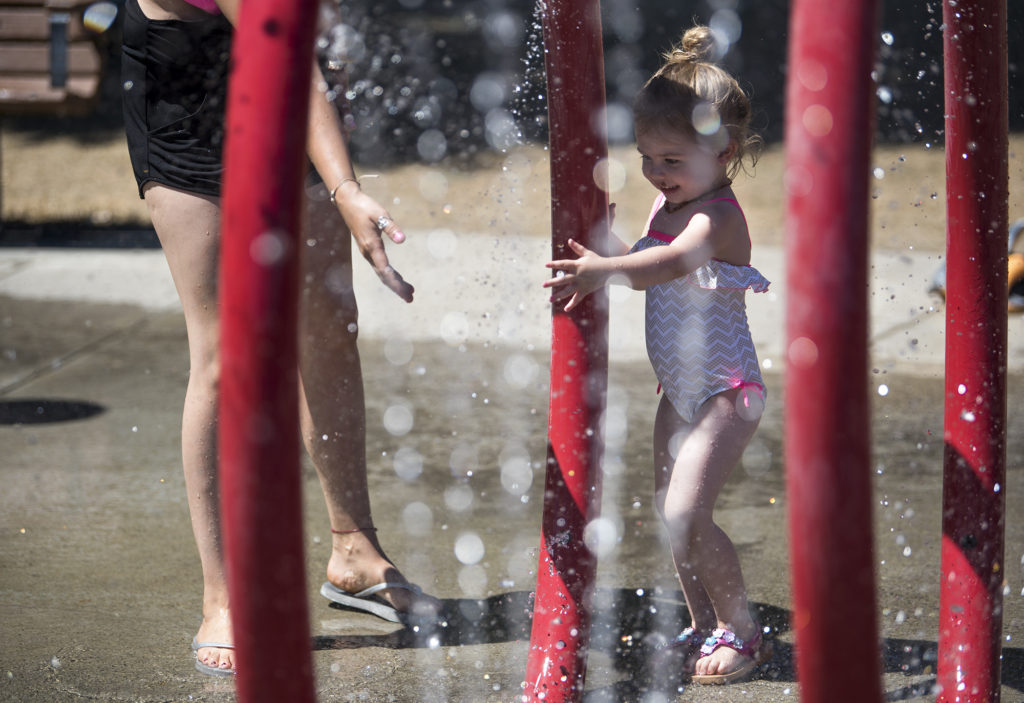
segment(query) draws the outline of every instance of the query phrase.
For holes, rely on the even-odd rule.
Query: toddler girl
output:
[[[657,508],[668,530],[673,560],[693,623],[670,644],[696,683],[730,683],[750,677],[769,652],[750,613],[738,558],[732,542],[713,520],[714,502],[757,427],[764,405],[765,390],[745,313],[745,290],[766,291],[770,283],[750,265],[751,243],[744,215],[731,189],[731,178],[760,141],[748,132],[751,104],[733,77],[710,60],[714,45],[707,26],[687,30],[677,48],[665,55],[665,63],[643,86],[634,104],[636,140],[644,175],[658,191],[644,235],[631,249],[612,236],[613,255],[603,256],[570,239],[568,245],[579,258],[548,262],[557,275],[543,284],[552,290],[552,301],[566,301],[565,310],[571,310],[587,295],[611,282],[646,290],[646,337],[648,354],[664,393],[657,411],[654,435],[654,462]]]

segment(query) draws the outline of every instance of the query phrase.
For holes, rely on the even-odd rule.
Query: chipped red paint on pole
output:
[[[786,457],[788,514],[794,602],[792,624],[796,636],[797,666],[802,701],[813,703],[870,703],[882,700],[881,669],[877,632],[870,464],[870,413],[868,399],[868,237],[869,171],[875,99],[871,76],[877,40],[877,2],[828,2],[798,0],[792,4],[786,105],[787,275]]]
[[[1000,700],[1000,667],[1005,511],[1007,310],[1008,166],[1007,8],[1005,0],[976,0],[944,4],[944,36],[947,200],[945,433],[938,678],[940,703],[992,703]]]
[[[558,305],[553,310],[549,431],[541,546],[531,638],[523,701],[561,702],[582,700],[591,623],[590,604],[597,561],[584,544],[583,531],[588,521],[598,515],[600,500],[601,421],[607,384],[607,295],[600,291],[589,296],[581,306],[566,314]],[[572,257],[565,243],[570,237],[592,248],[602,246],[596,240],[605,231],[608,212],[607,195],[594,184],[594,168],[608,153],[603,129],[605,100],[600,13],[598,0],[548,0],[544,5],[544,40],[546,59],[551,171],[553,259]]]
[[[237,660],[237,694],[241,702],[314,701],[302,533],[297,383],[298,248],[313,35],[317,5],[315,0],[244,0],[234,38],[228,108],[223,203],[221,278],[221,376],[219,442],[222,516]]]

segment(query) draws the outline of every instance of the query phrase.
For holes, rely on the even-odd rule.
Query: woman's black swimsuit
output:
[[[226,92],[232,27],[223,15],[214,15],[195,21],[149,19],[142,12],[136,0],[127,0],[124,31],[122,72],[124,121],[130,157],[141,198],[145,182],[153,181],[189,192],[216,196],[220,195]]]

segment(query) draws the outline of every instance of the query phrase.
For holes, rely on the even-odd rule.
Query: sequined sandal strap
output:
[[[711,654],[718,648],[724,646],[733,649],[744,656],[754,659],[761,642],[761,633],[756,634],[752,639],[744,640],[731,631],[723,628],[718,628],[707,637],[701,647],[701,655],[706,656]]]

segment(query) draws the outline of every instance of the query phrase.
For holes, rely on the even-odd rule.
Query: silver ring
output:
[[[383,231],[392,223],[392,220],[384,215],[380,215],[377,219],[376,223],[378,230]]]

